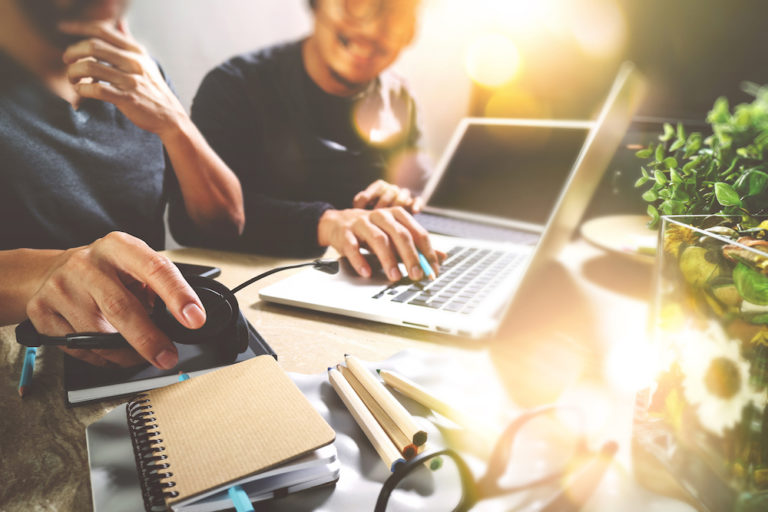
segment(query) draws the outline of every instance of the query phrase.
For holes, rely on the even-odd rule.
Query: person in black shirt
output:
[[[426,180],[427,170],[419,153],[415,103],[401,80],[387,69],[414,36],[417,0],[321,0],[311,3],[315,16],[314,32],[303,40],[235,57],[211,71],[203,81],[193,102],[191,116],[209,143],[239,177],[243,187],[247,223],[242,235],[234,239],[215,238],[201,243],[238,250],[304,256],[321,252],[325,246],[333,246],[351,262],[361,276],[371,276],[371,268],[359,250],[363,245],[376,254],[391,281],[403,278],[396,262],[402,259],[412,280],[423,278],[416,251],[420,249],[437,272],[438,255],[431,247],[427,233],[409,214],[420,209],[416,195]],[[171,231],[181,243],[201,244],[195,229],[185,228],[183,210],[170,208]]]
[[[236,177],[206,143],[171,90],[156,63],[132,37],[120,18],[128,0],[0,0],[0,243],[0,325],[15,323],[28,317],[40,332],[51,335],[88,331],[120,331],[136,350],[67,352],[95,364],[134,364],[143,358],[164,369],[175,366],[178,352],[168,338],[149,320],[143,299],[150,291],[164,300],[175,317],[189,328],[198,328],[206,321],[201,302],[170,261],[152,249],[162,249],[164,238],[162,218],[166,195],[171,193],[200,231],[239,233],[244,223],[241,187]]]

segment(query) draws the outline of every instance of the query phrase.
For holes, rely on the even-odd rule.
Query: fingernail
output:
[[[418,280],[423,279],[424,275],[423,271],[419,265],[414,265],[411,270],[411,271],[410,275],[412,280]]]
[[[193,303],[189,303],[182,309],[182,314],[186,322],[188,327],[193,328],[197,328],[201,327],[205,322],[206,318],[205,314],[202,310],[197,304]]]
[[[156,361],[158,365],[164,369],[171,369],[176,366],[178,361],[178,357],[177,353],[167,349],[160,352],[156,357]]]
[[[389,278],[393,281],[396,281],[402,278],[402,277],[397,267],[393,267],[389,269],[388,274]]]
[[[358,269],[358,273],[363,277],[368,278],[371,276],[371,272],[369,268],[365,267],[361,267]]]

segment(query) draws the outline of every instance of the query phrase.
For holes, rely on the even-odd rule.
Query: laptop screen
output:
[[[587,127],[469,123],[429,200],[429,205],[433,207],[475,213],[541,225],[546,223],[588,133]]]

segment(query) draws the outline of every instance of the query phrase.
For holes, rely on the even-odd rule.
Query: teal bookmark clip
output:
[[[33,347],[27,347],[26,350],[21,374],[18,388],[20,396],[23,397],[26,389],[30,384],[34,370],[37,351],[37,348]]]
[[[254,512],[254,509],[250,500],[246,492],[238,485],[228,488],[228,495],[235,507],[236,512]]]
[[[234,505],[236,512],[254,512],[254,509],[250,500],[246,492],[238,484],[229,488],[227,492],[230,499]],[[185,373],[180,373],[178,378],[179,382],[189,380],[189,375]]]

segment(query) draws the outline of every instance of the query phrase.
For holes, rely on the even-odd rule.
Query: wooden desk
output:
[[[605,356],[618,344],[636,342],[645,330],[646,301],[650,291],[651,268],[608,255],[580,241],[567,247],[544,287],[553,293],[533,303],[514,329],[505,329],[502,339],[491,345],[474,343],[427,332],[266,304],[258,299],[258,289],[286,276],[286,272],[270,277],[240,292],[237,297],[247,317],[277,352],[280,364],[290,372],[317,373],[342,360],[345,353],[353,353],[366,360],[380,360],[406,348],[447,351],[460,356],[466,350],[488,350],[509,392],[518,403],[528,405],[554,399],[583,382],[605,389],[612,386],[605,378]],[[90,510],[90,489],[84,429],[123,400],[116,400],[69,409],[64,406],[61,354],[56,350],[41,350],[30,394],[22,401],[16,392],[23,356],[16,343],[12,327],[0,328],[0,363],[3,367],[3,391],[0,400],[0,421],[3,427],[0,439],[0,511],[43,510]],[[281,259],[194,249],[169,251],[168,256],[177,261],[215,265],[222,268],[221,282],[231,287],[264,270],[289,262]],[[617,470],[627,500],[671,504],[670,510],[690,511],[686,505],[654,496],[638,488],[628,472],[632,393],[628,391],[616,395],[614,388],[608,395],[622,407],[612,411],[613,420],[607,429],[615,429],[621,448],[622,467]],[[590,502],[590,509],[599,510],[617,491],[608,480]]]

